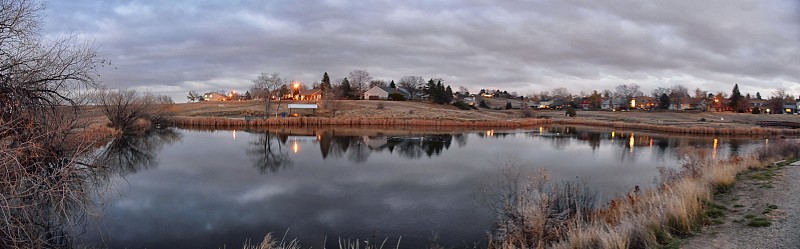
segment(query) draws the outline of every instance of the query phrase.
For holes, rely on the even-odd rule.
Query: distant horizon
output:
[[[781,87],[794,95],[800,95],[800,46],[800,1],[772,0],[633,2],[621,0],[599,2],[522,2],[510,1],[485,3],[478,1],[437,2],[423,1],[379,2],[327,0],[311,1],[273,1],[262,3],[130,0],[102,1],[47,1],[42,34],[47,38],[72,36],[93,43],[110,65],[99,70],[100,82],[110,88],[131,89],[168,95],[182,103],[189,90],[206,91],[224,89],[247,90],[258,74],[277,72],[284,78],[310,84],[321,79],[323,72],[329,72],[331,79],[343,78],[354,69],[367,70],[373,78],[389,81],[408,75],[442,79],[455,89],[463,85],[472,92],[481,89],[501,89],[526,95],[565,86],[572,92],[612,89],[618,84],[637,83],[647,93],[658,87],[680,85],[712,92],[728,92],[738,83],[743,93],[761,93],[765,98]]]

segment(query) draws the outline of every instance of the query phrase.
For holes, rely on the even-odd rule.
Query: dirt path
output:
[[[750,171],[741,175],[732,191],[726,194],[715,197],[715,203],[725,216],[715,219],[715,225],[708,226],[698,235],[684,241],[681,248],[800,248],[800,193],[800,162],[795,162],[790,165],[781,167],[775,166],[764,170]],[[758,223],[765,220],[771,222],[769,226],[757,227]]]

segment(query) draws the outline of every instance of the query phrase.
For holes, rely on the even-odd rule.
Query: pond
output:
[[[738,139],[717,137],[680,136],[642,132],[574,127],[541,127],[511,130],[465,130],[365,127],[361,128],[317,128],[250,131],[234,130],[205,131],[176,129],[160,129],[145,137],[128,139],[113,144],[109,150],[117,174],[108,181],[108,189],[97,198],[101,213],[89,221],[81,241],[89,245],[116,248],[240,248],[248,239],[258,243],[267,232],[288,240],[297,238],[305,248],[338,248],[339,240],[382,241],[387,238],[392,249],[399,239],[401,248],[419,248],[435,245],[450,247],[482,247],[496,217],[487,203],[486,187],[501,181],[497,176],[505,162],[512,162],[522,170],[544,168],[553,179],[561,181],[582,180],[603,198],[621,195],[637,186],[650,187],[658,176],[658,167],[678,167],[681,158],[687,151],[698,150],[707,151],[708,156],[719,158],[748,151],[769,141],[763,138]]]

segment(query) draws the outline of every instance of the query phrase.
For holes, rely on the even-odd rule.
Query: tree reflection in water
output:
[[[157,165],[157,153],[166,145],[172,144],[181,140],[183,136],[171,128],[165,129],[155,129],[150,131],[143,135],[137,136],[124,136],[114,139],[102,152],[101,161],[110,171],[122,176],[138,172],[138,171],[152,168]]]
[[[256,135],[255,141],[251,142],[246,154],[252,156],[255,169],[258,168],[261,174],[269,173],[273,173],[291,166],[292,162],[289,153],[289,149],[286,143],[288,139],[288,135],[281,135],[275,132],[268,131]]]

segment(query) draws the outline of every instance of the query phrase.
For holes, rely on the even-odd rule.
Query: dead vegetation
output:
[[[585,190],[578,188],[547,189],[546,173],[540,173],[519,184],[520,175],[512,175],[512,180],[504,183],[519,187],[506,188],[501,203],[512,203],[512,208],[503,210],[497,223],[498,229],[491,234],[489,248],[649,248],[662,247],[675,244],[677,238],[694,233],[702,226],[712,221],[708,211],[714,208],[711,202],[714,193],[727,191],[734,183],[738,172],[766,167],[769,161],[800,156],[800,143],[785,141],[757,151],[745,157],[735,157],[720,161],[709,160],[703,151],[686,154],[680,170],[663,170],[658,187],[643,191],[638,187],[623,197],[612,200],[602,208],[579,212],[554,212],[558,206],[553,204],[553,199],[569,200],[571,210],[580,210],[590,206],[580,198],[565,198],[561,196],[587,196]],[[564,194],[562,190],[566,190],[572,194]]]

